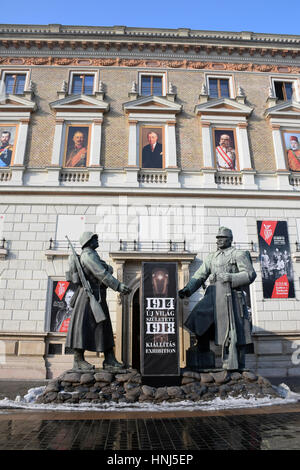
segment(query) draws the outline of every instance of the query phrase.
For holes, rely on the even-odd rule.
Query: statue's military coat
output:
[[[81,252],[80,261],[86,278],[90,283],[94,296],[98,301],[101,296],[101,306],[107,318],[102,322],[97,324],[91,310],[88,297],[81,285],[75,293],[71,302],[74,306],[67,335],[66,346],[75,349],[80,349],[101,352],[111,349],[114,345],[112,326],[106,299],[106,291],[107,287],[118,290],[120,283],[115,277],[111,275],[112,268],[103,261],[95,250],[89,247],[85,247]]]
[[[242,288],[252,283],[256,277],[249,252],[229,247],[229,248],[211,253],[207,257],[186,286],[192,294],[209,278],[210,284],[206,289],[204,297],[198,302],[185,322],[185,326],[198,336],[202,336],[210,327],[214,322],[215,326],[215,344],[219,345],[223,345],[229,328],[226,294],[229,291],[232,295],[233,310],[237,335],[237,345],[245,345],[251,343],[251,325],[246,304],[245,295]],[[232,276],[231,286],[227,283],[223,283],[217,275],[221,273],[230,273]]]

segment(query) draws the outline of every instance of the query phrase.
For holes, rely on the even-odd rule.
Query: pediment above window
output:
[[[67,111],[74,112],[78,111],[80,112],[84,111],[91,112],[96,112],[98,111],[102,113],[109,110],[109,104],[103,101],[93,97],[86,95],[81,94],[79,95],[73,95],[53,102],[49,104],[51,108],[57,112],[69,112]]]
[[[124,103],[123,104],[123,108],[127,114],[134,113],[157,113],[155,112],[163,113],[176,114],[180,113],[182,109],[182,105],[172,102],[165,98],[159,97],[153,95],[151,96],[144,97]]]
[[[232,116],[249,117],[253,110],[254,109],[244,104],[237,101],[229,98],[218,98],[199,104],[195,106],[195,114],[202,116],[208,115],[225,116]]]
[[[300,103],[295,101],[286,101],[283,103],[281,103],[277,105],[267,109],[265,112],[265,116],[269,118],[271,118],[300,119]]]
[[[31,112],[35,111],[37,107],[35,102],[31,100],[26,99],[17,95],[11,95],[9,94],[4,96],[4,97],[0,102],[0,111],[9,112]]]

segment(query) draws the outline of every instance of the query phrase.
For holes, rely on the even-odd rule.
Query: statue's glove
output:
[[[178,294],[181,299],[186,298],[184,297],[189,297],[191,296],[191,292],[190,292],[189,288],[185,287],[183,289],[179,290]]]
[[[132,289],[129,288],[129,287],[122,283],[120,283],[118,290],[121,294],[127,295],[130,294]]]
[[[232,274],[228,273],[220,273],[219,275],[218,273],[218,278],[221,282],[225,283],[226,282],[231,282],[232,280]]]

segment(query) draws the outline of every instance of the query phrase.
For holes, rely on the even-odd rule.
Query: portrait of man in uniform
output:
[[[89,126],[68,126],[67,130],[65,158],[65,162],[64,166],[69,168],[80,167],[86,167],[87,163],[89,147],[89,133],[90,129]]]
[[[215,149],[216,163],[217,169],[222,170],[237,170],[237,155],[236,150],[235,135],[234,130],[226,129],[221,130],[219,129],[214,129],[214,137]]]
[[[11,165],[13,157],[16,128],[15,126],[0,126],[0,167],[6,167]]]
[[[163,127],[150,127],[143,126],[141,129],[140,141],[141,155],[141,168],[154,168],[161,169],[164,167],[163,134]]]
[[[291,171],[300,171],[300,133],[298,132],[285,132],[284,135],[285,146],[286,146],[288,166]]]

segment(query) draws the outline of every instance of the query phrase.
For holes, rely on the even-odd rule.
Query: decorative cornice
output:
[[[217,71],[229,71],[256,72],[294,74],[300,73],[300,66],[266,64],[244,63],[225,63],[208,61],[178,60],[139,59],[129,59],[117,57],[105,58],[92,58],[58,57],[46,56],[48,57],[10,57],[0,56],[0,66],[60,66],[83,67],[89,66],[100,67],[131,67],[144,68],[187,69]],[[223,59],[228,61],[228,57]]]
[[[235,42],[240,42],[247,45],[255,45],[258,43],[273,45],[273,44],[286,45],[296,45],[300,44],[300,36],[296,35],[259,33],[248,31],[235,32],[229,31],[216,31],[194,30],[187,28],[170,29],[162,28],[145,28],[121,26],[73,26],[57,24],[41,25],[2,24],[0,28],[0,33],[7,40],[23,40],[27,37],[40,41],[56,41],[61,42],[66,39],[72,42],[79,38],[84,41],[93,41],[101,39],[108,40],[112,39],[121,40],[128,39],[131,43],[138,42],[139,44],[141,38],[152,41],[156,39],[177,40],[185,43],[192,40],[204,40],[214,42],[226,41]]]

